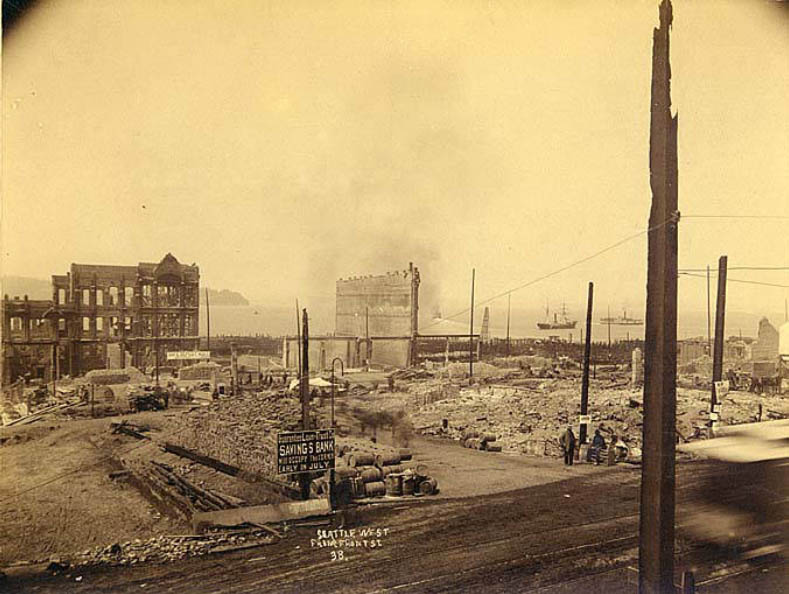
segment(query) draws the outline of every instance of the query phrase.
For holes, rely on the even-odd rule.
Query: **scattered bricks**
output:
[[[282,482],[287,478],[277,474],[276,437],[279,432],[296,430],[300,429],[301,413],[299,403],[294,399],[271,393],[245,393],[239,396],[212,402],[209,406],[200,408],[172,419],[172,431],[168,431],[171,443],[194,451],[239,469],[244,476],[255,476],[274,481]]]

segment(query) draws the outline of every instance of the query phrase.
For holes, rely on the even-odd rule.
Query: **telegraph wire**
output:
[[[628,242],[652,231],[660,228],[677,219],[671,218],[650,228],[626,237],[590,255],[573,262],[567,265],[508,290],[481,301],[475,305],[475,308],[522,289],[531,286],[591,260]],[[428,329],[439,324],[442,321],[451,319],[469,312],[470,308],[465,309],[443,318],[439,321],[427,325],[423,329]]]
[[[702,219],[706,218],[711,219],[744,219],[767,220],[784,220],[789,219],[789,216],[779,215],[719,215],[693,214],[687,215],[683,214],[682,219],[693,218]]]
[[[738,270],[761,271],[784,271],[789,270],[789,266],[728,266],[726,270]],[[705,272],[707,268],[682,268],[678,271],[683,273],[688,272]],[[714,270],[710,269],[711,274],[717,274],[717,269]]]
[[[789,288],[789,285],[785,285],[773,283],[768,283],[764,282],[739,279],[727,278],[727,282],[732,282],[744,284],[748,284],[781,288]],[[681,276],[687,276],[706,279],[706,275],[696,274],[691,273],[687,272],[679,272],[678,274]]]

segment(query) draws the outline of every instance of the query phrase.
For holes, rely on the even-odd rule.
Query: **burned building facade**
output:
[[[336,315],[334,336],[310,337],[309,362],[311,369],[316,371],[328,369],[335,358],[341,359],[346,367],[358,367],[367,363],[403,367],[412,364],[416,356],[416,342],[418,334],[418,313],[420,277],[418,268],[411,263],[407,270],[337,280],[336,286]],[[283,343],[283,365],[293,369],[298,366],[298,338],[289,336]]]
[[[418,269],[411,262],[408,269],[380,275],[341,279],[336,282],[336,312],[335,335],[347,337],[359,337],[371,341],[370,362],[396,366],[406,366],[413,362],[415,355],[415,343],[418,332],[418,320],[420,276]]]
[[[153,366],[158,361],[163,365],[168,351],[196,350],[198,346],[199,312],[199,268],[194,265],[183,265],[169,252],[159,263],[140,263],[136,266],[89,265],[72,264],[67,275],[52,275],[52,300],[32,300],[5,295],[3,301],[2,376],[4,385],[21,377],[49,380],[68,374],[73,377],[97,368],[122,368],[129,364],[142,369]]]

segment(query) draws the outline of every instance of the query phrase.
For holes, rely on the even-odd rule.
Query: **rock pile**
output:
[[[535,388],[494,386],[464,388],[458,397],[426,404],[411,412],[411,417],[416,430],[425,434],[440,435],[459,440],[467,439],[470,432],[495,435],[503,451],[559,455],[558,437],[569,423],[577,429],[580,410],[580,381],[576,379],[553,379],[540,382]],[[589,398],[590,434],[599,427],[607,439],[615,435],[627,443],[632,450],[641,448],[643,416],[642,390],[620,386],[609,386],[599,381],[592,381]],[[789,416],[789,400],[733,391],[722,404],[721,424],[738,424],[758,420],[759,403],[763,405],[764,417]],[[709,420],[709,391],[678,389],[677,404],[677,430],[682,439],[692,439]]]
[[[258,544],[271,544],[275,539],[266,531],[259,530],[241,533],[219,533],[200,536],[160,536],[144,540],[139,539],[84,551],[77,554],[72,561],[72,565],[78,566],[99,565],[121,566],[134,565],[142,563],[164,563],[202,555],[209,553]]]
[[[219,400],[172,419],[172,442],[250,472],[258,473],[274,480],[284,479],[277,472],[276,442],[278,432],[299,430],[301,423],[300,403],[295,399],[274,392],[250,393]]]

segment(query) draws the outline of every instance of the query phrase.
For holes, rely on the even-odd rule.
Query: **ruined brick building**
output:
[[[419,289],[420,277],[418,268],[410,263],[408,269],[384,274],[340,279],[336,282],[336,306],[335,333],[330,336],[312,336],[310,340],[309,363],[312,370],[324,370],[330,367],[333,359],[340,358],[346,367],[357,367],[368,363],[401,367],[412,364],[416,356],[416,342],[418,335]],[[296,337],[287,337],[284,341],[283,363],[287,367],[295,369],[298,365],[298,341]]]
[[[52,275],[52,300],[33,300],[5,295],[3,300],[2,377],[4,385],[21,377],[40,378],[49,381],[54,376],[78,376],[92,369],[124,367],[129,364],[142,369],[155,365],[157,348],[159,362],[165,362],[167,350],[196,350],[198,346],[199,311],[199,268],[194,265],[183,265],[169,252],[159,263],[140,263],[134,266],[89,265],[72,264],[67,275]]]

